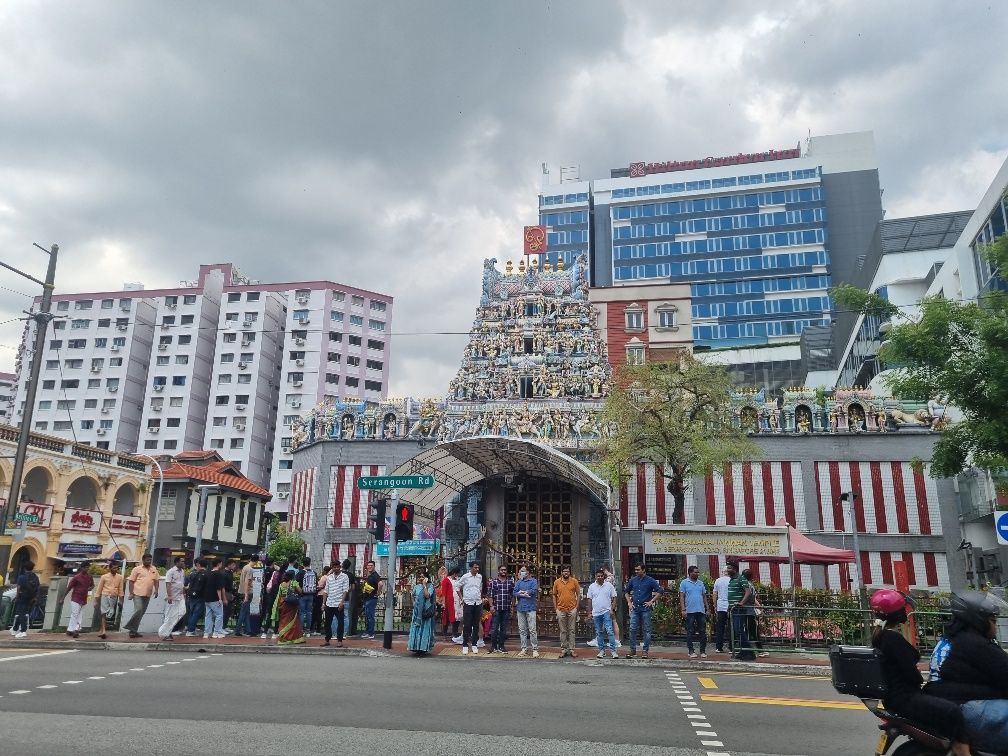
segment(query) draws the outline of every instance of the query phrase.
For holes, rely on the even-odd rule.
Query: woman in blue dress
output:
[[[434,620],[438,613],[435,600],[435,590],[431,583],[429,573],[423,569],[418,575],[416,585],[413,590],[413,606],[411,626],[407,645],[407,649],[421,656],[430,652],[434,644]]]

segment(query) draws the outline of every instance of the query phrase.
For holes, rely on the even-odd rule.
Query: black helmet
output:
[[[952,617],[963,624],[985,634],[988,630],[990,618],[999,616],[999,608],[1002,602],[990,594],[974,590],[964,590],[953,593],[950,600]]]

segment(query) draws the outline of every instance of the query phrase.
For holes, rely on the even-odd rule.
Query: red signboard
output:
[[[141,517],[137,516],[118,515],[114,514],[110,517],[109,528],[110,532],[134,535],[138,535],[140,531],[141,521]]]
[[[70,531],[99,532],[101,525],[101,516],[100,512],[90,510],[68,509],[65,510],[63,522],[63,531]]]
[[[629,167],[629,177],[641,177],[649,174],[745,164],[796,158],[801,157],[800,145],[792,149],[777,150],[773,149],[758,153],[740,153],[733,155],[682,161],[649,162],[632,162]]]
[[[524,255],[538,255],[547,252],[547,227],[544,225],[524,226]]]
[[[30,515],[34,515],[38,517],[37,523],[26,523],[26,527],[36,529],[48,529],[51,523],[53,508],[51,505],[42,504],[30,502],[21,502],[18,506],[18,511]]]

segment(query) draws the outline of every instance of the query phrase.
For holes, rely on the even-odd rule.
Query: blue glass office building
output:
[[[632,164],[630,168],[613,170],[612,178],[544,188],[540,196],[540,222],[551,226],[550,248],[564,254],[574,241],[590,250],[592,286],[605,286],[656,280],[691,284],[694,345],[716,349],[796,342],[804,328],[831,324],[830,286],[854,271],[858,257],[868,249],[882,211],[872,135],[868,133],[811,138],[804,149],[669,164]]]

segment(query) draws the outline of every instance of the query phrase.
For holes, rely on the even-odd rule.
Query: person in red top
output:
[[[443,634],[449,638],[449,627],[451,627],[453,637],[457,632],[459,619],[456,615],[455,596],[455,588],[447,569],[443,566],[439,571],[441,580],[437,589],[438,599],[442,606],[441,621]]]
[[[89,570],[89,565],[85,562],[80,565],[77,572],[70,580],[68,584],[68,591],[71,597],[71,611],[66,634],[77,639],[81,628],[81,615],[83,608],[86,604],[88,595],[94,587],[94,582]]]

